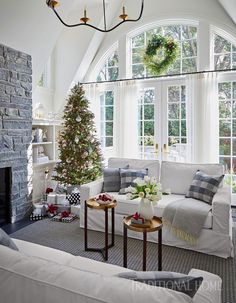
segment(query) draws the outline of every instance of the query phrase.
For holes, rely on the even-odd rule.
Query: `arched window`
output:
[[[230,69],[236,68],[236,46],[232,44],[232,43],[221,36],[217,34],[214,34],[214,66],[215,70],[219,70]]]
[[[146,68],[143,63],[143,55],[149,39],[154,35],[160,35],[172,38],[179,43],[180,49],[179,56],[175,63],[170,67],[166,74],[175,74],[187,72],[192,72],[197,71],[197,27],[193,26],[183,25],[170,25],[166,26],[160,26],[137,35],[131,38],[131,52],[132,78],[137,78],[149,76],[153,76]]]
[[[119,68],[118,63],[119,65],[118,58],[118,53],[117,48],[106,60],[97,77],[97,82],[106,81],[110,81],[115,80],[118,78],[119,74]]]

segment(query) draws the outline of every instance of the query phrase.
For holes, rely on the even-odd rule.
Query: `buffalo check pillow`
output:
[[[212,204],[212,201],[214,196],[218,189],[220,184],[222,181],[224,177],[224,175],[216,176],[212,175],[208,175],[203,172],[199,170],[198,170],[195,175],[193,179],[189,189],[186,195],[186,198],[192,198],[200,200],[207,203]]]
[[[126,194],[126,193],[125,189],[129,187],[129,186],[133,186],[136,185],[132,182],[138,177],[143,179],[147,174],[148,176],[148,169],[143,169],[139,170],[135,169],[120,169],[120,181],[121,179],[120,185],[120,189],[119,194]]]

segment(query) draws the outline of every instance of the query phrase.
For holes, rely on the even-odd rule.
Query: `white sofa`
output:
[[[145,302],[162,303],[176,302],[181,303],[221,303],[221,287],[222,283],[221,279],[217,276],[207,272],[194,269],[190,271],[191,276],[201,276],[205,279],[193,299],[184,294],[163,288],[151,286],[145,287],[145,285],[140,283],[111,276],[129,270],[124,268],[76,256],[50,248],[19,240],[13,239],[20,251],[16,251],[4,246],[0,245],[0,302],[13,303],[75,303],[141,303]]]
[[[171,233],[168,228],[163,227],[163,244],[179,247],[225,258],[233,256],[232,229],[231,200],[231,194],[230,187],[226,185],[222,185],[218,190],[213,199],[212,209],[209,213],[200,236],[195,245],[186,242],[178,238]],[[128,164],[130,168],[148,168],[148,175],[156,177],[161,182],[163,190],[170,189],[172,195],[163,195],[162,200],[159,201],[155,207],[155,215],[161,217],[164,209],[167,204],[178,199],[185,199],[185,195],[197,170],[199,169],[210,175],[218,175],[223,174],[223,166],[219,164],[191,164],[163,161],[160,168],[160,162],[156,160],[142,160],[119,158],[110,158],[108,162],[108,167],[115,168],[124,167]],[[134,214],[138,208],[139,199],[133,200],[127,200],[126,196],[113,192],[109,194],[112,194],[118,202],[115,212],[115,232],[122,235],[123,231],[122,221],[124,216]],[[102,192],[103,186],[103,178],[81,186],[81,201],[80,226],[84,228],[84,201]],[[89,210],[88,215],[88,228],[95,230],[104,231],[104,215],[101,211]],[[148,237],[150,241],[157,242],[157,237],[156,233],[149,233]],[[134,237],[141,237],[141,233],[134,233],[129,230],[129,236]]]

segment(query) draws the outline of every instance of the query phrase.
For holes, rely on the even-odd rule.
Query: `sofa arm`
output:
[[[212,203],[213,224],[213,230],[222,234],[229,234],[230,232],[230,225],[231,219],[230,221],[231,211],[231,190],[230,186],[226,185],[222,186],[224,187],[219,188],[217,192],[214,196]]]
[[[221,297],[222,283],[222,279],[218,276],[214,274],[204,271],[196,269],[191,269],[191,270],[188,275],[191,276],[195,277],[199,277],[199,276],[203,277],[203,281],[200,287],[194,297],[193,300],[194,303],[221,303],[222,301]]]
[[[92,197],[93,197],[102,192],[103,184],[103,178],[96,180],[92,182],[85,184],[80,187],[80,199],[82,205],[84,202],[85,201]]]

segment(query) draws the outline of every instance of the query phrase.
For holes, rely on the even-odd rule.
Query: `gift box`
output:
[[[71,205],[75,205],[80,203],[80,193],[72,193],[68,195],[67,198],[69,202]]]

